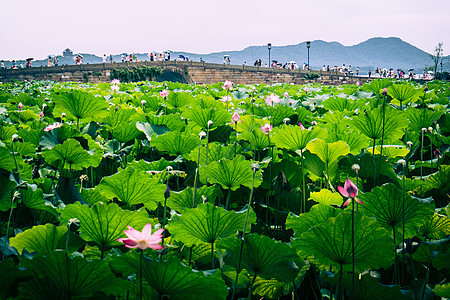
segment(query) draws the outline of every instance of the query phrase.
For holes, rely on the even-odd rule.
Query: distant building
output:
[[[64,50],[63,53],[63,57],[72,57],[73,55],[73,51],[68,48]]]

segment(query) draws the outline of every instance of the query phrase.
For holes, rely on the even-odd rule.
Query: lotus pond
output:
[[[431,299],[450,298],[449,214],[450,172],[450,121],[449,114],[450,84],[436,81],[425,86],[415,83],[383,79],[360,85],[328,86],[316,85],[235,85],[230,82],[208,85],[146,82],[93,84],[34,82],[0,84],[0,254],[0,299],[413,299]]]

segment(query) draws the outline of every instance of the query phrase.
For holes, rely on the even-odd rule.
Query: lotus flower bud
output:
[[[412,141],[407,141],[407,143],[405,144],[407,144],[409,148],[411,148],[413,144]]]
[[[424,92],[427,92],[428,91],[428,87],[429,86],[425,85],[424,90]]]
[[[67,226],[69,231],[73,232],[77,231],[80,227],[80,220],[76,218],[73,218],[69,220]]]
[[[397,163],[402,165],[405,166],[406,165],[406,161],[403,159],[401,159],[397,161]]]
[[[423,128],[421,129],[422,133],[425,133],[427,130],[427,128]]]
[[[360,169],[360,165],[358,164],[353,164],[352,166],[352,170],[356,173],[358,173]]]
[[[213,123],[212,119],[211,121],[210,119],[207,123],[208,127],[209,128]]]
[[[313,126],[317,125],[317,122],[316,121],[312,121],[311,124]]]
[[[43,111],[40,111],[39,116],[41,118],[45,117],[44,116],[44,115]]]
[[[388,92],[386,88],[383,88],[382,93],[383,96],[387,96]]]
[[[64,118],[66,115],[67,114],[63,112],[62,114],[61,112],[61,118]]]
[[[203,131],[199,133],[199,135],[200,139],[201,139],[206,136],[206,133]]]
[[[428,130],[431,134],[433,130],[433,128],[432,127],[428,127]]]
[[[284,124],[289,124],[290,122],[290,118],[284,118],[283,121]]]
[[[23,105],[20,101],[18,104],[18,108],[19,110],[23,109]]]
[[[142,107],[143,106],[146,104],[146,100],[142,100],[141,103]]]
[[[168,185],[164,193],[164,198],[168,199],[170,196],[170,189]]]
[[[255,162],[251,164],[251,169],[254,171],[259,171],[261,168],[259,164],[260,163]]]
[[[12,140],[13,142],[19,138],[20,137],[16,134],[13,134],[12,136]]]

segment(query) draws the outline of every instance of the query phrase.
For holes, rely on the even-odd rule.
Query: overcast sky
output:
[[[226,1],[204,0],[136,0],[130,1],[106,0],[78,0],[74,1],[48,0],[2,0],[0,6],[0,59],[22,59],[29,57],[41,59],[51,54],[60,54],[67,47],[75,52],[92,53],[97,55],[168,50],[207,53],[225,50],[240,50],[251,45],[265,45],[269,42],[276,46],[297,44],[307,40],[337,41],[347,46],[357,44],[373,37],[397,37],[431,54],[438,42],[444,42],[444,55],[450,54],[450,0],[309,0],[230,0]]]

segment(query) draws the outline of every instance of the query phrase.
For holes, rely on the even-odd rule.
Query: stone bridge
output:
[[[276,83],[287,83],[304,84],[310,82],[316,82],[329,85],[339,85],[360,82],[362,83],[374,79],[360,76],[346,76],[342,73],[338,72],[328,72],[312,70],[274,69],[265,67],[243,66],[210,63],[189,61],[147,61],[143,62],[109,63],[74,65],[68,65],[48,67],[44,66],[25,69],[0,69],[0,81],[7,82],[14,80],[24,81],[25,80],[50,80],[60,82],[88,82],[92,83],[109,82],[111,70],[115,69],[148,66],[158,67],[162,69],[162,74],[152,80],[159,81],[164,81],[164,80],[188,83],[204,84],[211,84],[224,81],[229,80],[236,84],[258,84],[262,83],[270,85]],[[314,79],[309,79],[308,75],[312,73],[320,74],[320,78]]]

